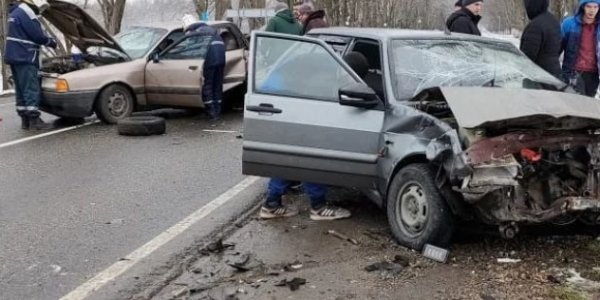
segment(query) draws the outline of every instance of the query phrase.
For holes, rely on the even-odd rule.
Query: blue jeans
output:
[[[265,206],[269,208],[274,208],[282,206],[282,196],[285,195],[290,185],[291,181],[286,180],[277,178],[271,178],[268,185],[267,199],[266,200]],[[308,195],[310,199],[311,208],[317,210],[321,208],[326,205],[326,200],[327,186],[319,184],[309,183],[303,183],[303,189]]]
[[[224,70],[224,66],[217,66],[213,67],[206,67],[203,72],[204,76],[204,83],[202,89],[202,95],[205,106],[205,109],[211,118],[218,118],[221,113],[221,107],[223,95]]]
[[[16,104],[16,109],[19,116],[24,117],[36,118],[40,116],[39,108],[41,97],[41,85],[37,67],[33,65],[11,65],[11,70],[15,84]]]

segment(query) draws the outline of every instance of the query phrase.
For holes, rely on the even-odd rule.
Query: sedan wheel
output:
[[[392,181],[387,198],[387,210],[388,218],[393,234],[400,244],[419,251],[427,244],[444,247],[450,242],[453,231],[453,217],[445,200],[441,195],[433,179],[433,173],[428,164],[413,164],[405,167],[397,173]]]
[[[114,124],[123,119],[130,116],[132,114],[134,106],[134,100],[133,96],[127,87],[119,84],[115,84],[105,88],[100,94],[95,104],[95,112],[99,119],[108,124]]]

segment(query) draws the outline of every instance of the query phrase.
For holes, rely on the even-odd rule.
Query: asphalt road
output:
[[[236,138],[242,125],[241,114],[229,114],[214,127],[198,118],[186,116],[168,120],[167,134],[159,137],[137,138],[117,136],[115,126],[95,124],[0,149],[0,299],[58,299],[87,280],[241,181],[241,140]],[[40,133],[21,131],[11,98],[0,98],[0,145]],[[213,130],[230,130],[235,132],[208,132],[204,129]]]

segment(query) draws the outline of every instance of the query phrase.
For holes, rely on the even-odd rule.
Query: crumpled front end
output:
[[[476,141],[465,151],[454,158],[458,163],[469,167],[471,171],[469,175],[456,179],[460,186],[454,186],[454,190],[462,194],[465,201],[473,205],[479,217],[484,221],[491,224],[553,222],[559,224],[565,224],[579,219],[587,223],[597,224],[600,219],[600,134],[577,134],[560,132],[515,132]]]

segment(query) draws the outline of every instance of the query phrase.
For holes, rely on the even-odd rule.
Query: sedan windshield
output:
[[[134,27],[122,32],[114,37],[119,44],[132,59],[142,58],[145,54],[149,52],[154,45],[167,33],[166,29],[143,27]]]
[[[394,40],[391,45],[390,55],[392,60],[395,93],[398,100],[409,100],[425,89],[436,87],[477,86],[486,86],[510,88],[545,88],[549,86],[555,89],[560,89],[564,87],[563,83],[536,65],[512,45],[507,43],[495,42],[448,40]]]

